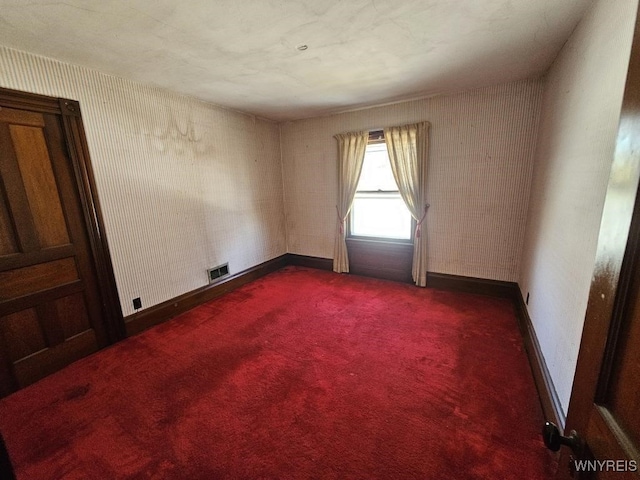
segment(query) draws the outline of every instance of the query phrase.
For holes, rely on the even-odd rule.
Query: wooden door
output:
[[[49,99],[46,106],[29,104],[25,109],[17,101],[0,102],[0,396],[28,385],[76,360],[96,351],[115,339],[113,328],[113,292],[102,292],[101,286],[109,290],[114,287],[99,277],[99,259],[96,254],[107,254],[92,238],[96,224],[87,221],[92,212],[87,212],[87,196],[81,174],[81,167],[86,165],[73,160],[70,151],[81,155],[84,145],[73,138],[74,131],[81,141],[78,104]],[[16,99],[8,91],[7,96]]]
[[[571,478],[620,479],[640,477],[640,213],[640,196],[638,192],[640,173],[640,29],[637,18],[613,165],[609,182],[599,237],[595,270],[592,283],[575,378],[569,407],[565,432],[576,431],[578,440],[573,451],[564,447],[559,462],[558,478]]]

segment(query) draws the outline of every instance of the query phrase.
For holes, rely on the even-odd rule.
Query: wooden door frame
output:
[[[109,344],[126,337],[124,323],[112,264],[106,236],[104,222],[99,202],[95,180],[91,164],[79,102],[72,100],[47,96],[8,89],[0,88],[0,108],[11,108],[51,114],[60,115],[63,134],[69,158],[72,164],[73,172],[87,230],[93,263],[102,303],[101,307],[104,315],[104,326]]]
[[[636,16],[634,35],[621,112],[615,151],[604,207],[594,269],[568,413],[565,431],[575,430],[580,434],[586,434],[591,406],[600,395],[597,389],[600,382],[609,380],[613,359],[605,352],[612,352],[627,305],[626,299],[633,272],[640,256],[640,193],[638,189],[640,182],[640,18]],[[560,467],[560,472],[564,471],[569,452],[563,449]]]

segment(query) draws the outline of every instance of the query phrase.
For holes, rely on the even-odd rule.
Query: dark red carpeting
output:
[[[424,479],[548,479],[556,466],[540,440],[542,415],[510,302],[500,299],[447,292],[290,266],[135,337],[93,355],[0,402],[0,426],[20,479]]]

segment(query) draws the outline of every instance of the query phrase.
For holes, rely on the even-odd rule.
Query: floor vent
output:
[[[209,283],[213,283],[218,281],[223,278],[229,275],[229,270],[228,263],[215,267],[208,269],[207,271]]]

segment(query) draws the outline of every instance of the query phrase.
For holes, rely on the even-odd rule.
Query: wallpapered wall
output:
[[[102,205],[119,294],[125,316],[133,312],[132,299],[139,296],[145,308],[207,284],[206,269],[228,261],[231,274],[286,253],[279,132],[277,124],[165,91],[87,69],[0,47],[0,86],[80,101],[99,197]]]
[[[533,158],[543,85],[541,80],[531,80],[465,92],[454,95],[435,97],[329,116],[284,123],[281,130],[288,252],[332,259],[336,220],[337,178],[337,146],[333,135],[343,132],[371,129],[426,120],[431,123],[428,201],[431,206],[425,223],[429,244],[428,271],[508,281],[518,280],[520,254],[523,243]]]
[[[548,74],[543,103],[538,150],[536,155],[526,239],[523,253],[522,272],[519,281],[523,294],[530,292],[529,313],[549,370],[565,412],[569,402],[588,298],[602,213],[610,169],[612,162],[638,0],[600,1],[595,2],[580,23],[554,63]]]

